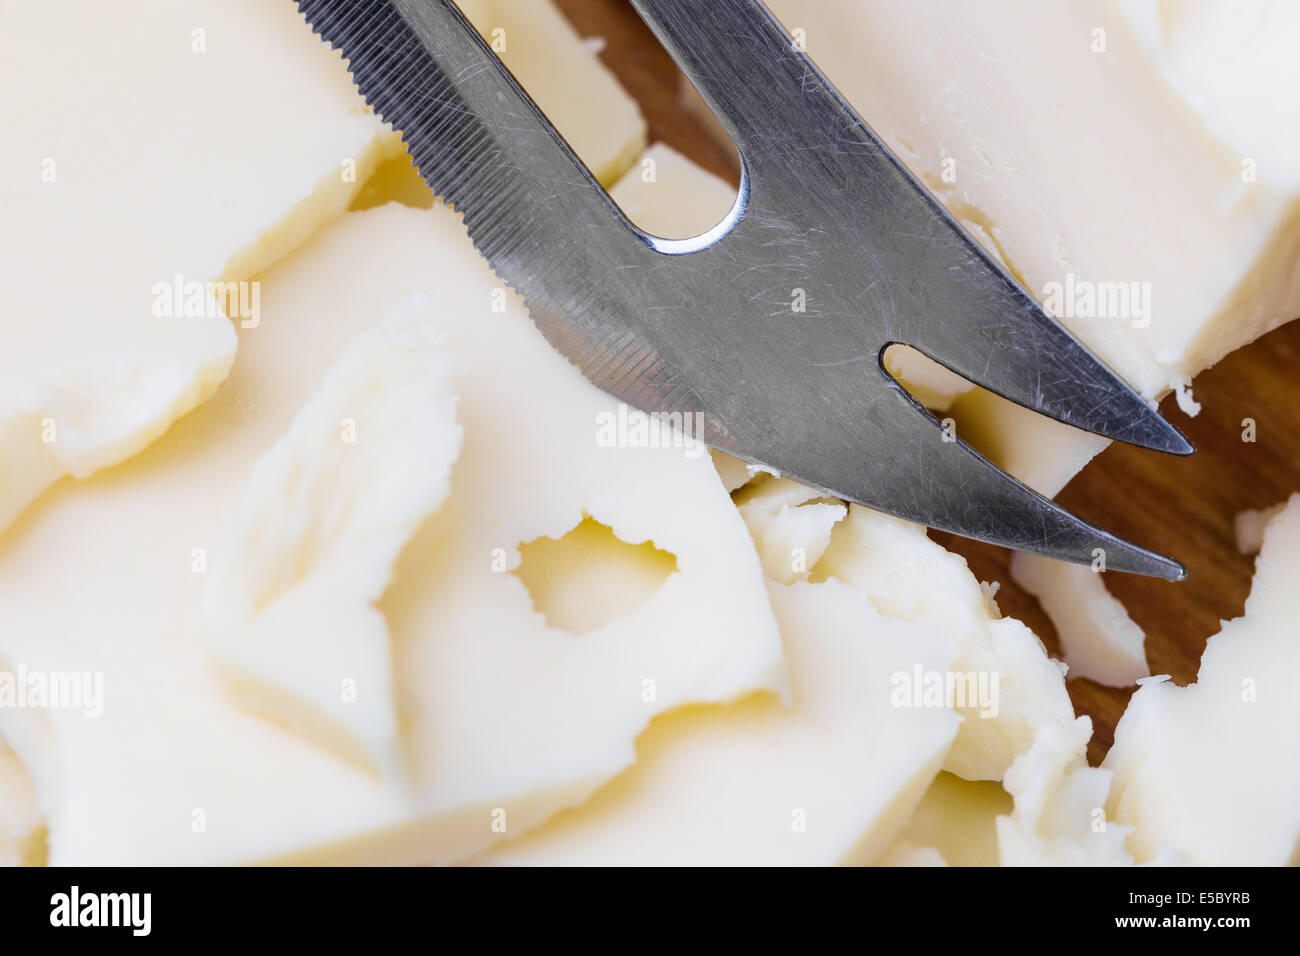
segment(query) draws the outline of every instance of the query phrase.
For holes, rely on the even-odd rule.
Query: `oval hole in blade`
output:
[[[743,171],[739,151],[713,112],[632,7],[623,0],[456,0],[458,7],[547,116],[633,225],[653,238],[673,242],[706,236],[734,214]],[[429,209],[436,199],[405,154],[383,163],[359,193],[351,208],[356,211],[392,202]],[[660,251],[681,253],[695,250],[668,246]],[[649,133],[640,130],[640,115],[644,116]]]

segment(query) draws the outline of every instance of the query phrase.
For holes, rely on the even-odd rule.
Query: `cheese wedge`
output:
[[[387,622],[374,606],[387,586],[399,551],[449,495],[451,470],[462,442],[452,382],[458,363],[442,350],[427,321],[432,301],[414,298],[398,308],[379,328],[357,337],[295,419],[288,433],[258,462],[239,500],[230,529],[207,579],[204,619],[208,643],[233,693],[253,709],[263,711],[344,756],[394,779],[404,776],[405,760],[398,728]]]
[[[1300,668],[1300,648],[1295,640],[1294,570],[1300,560],[1300,496],[1293,496],[1267,529],[1243,616],[1228,622],[1208,641],[1196,683],[1180,688],[1164,678],[1149,679],[1135,692],[1116,730],[1114,744],[1102,766],[1115,774],[1108,805],[1113,818],[1134,828],[1128,847],[1140,863],[1156,859],[1163,848],[1180,853],[1190,862],[1205,865],[1282,865],[1296,862],[1300,832],[1300,700],[1295,676]]]
[[[1071,678],[1082,677],[1110,686],[1128,686],[1150,674],[1145,655],[1145,635],[1120,602],[1107,591],[1101,573],[1087,566],[1076,565],[1024,553],[1012,555],[1010,570],[1012,578],[1028,592],[1038,598],[1057,630]]]
[[[1092,0],[1086,3],[1046,4],[1025,0],[893,2],[886,0],[772,0],[772,10],[802,37],[810,55],[909,168],[960,218],[989,237],[1010,269],[1075,332],[1150,399],[1182,384],[1230,351],[1300,313],[1300,155],[1293,138],[1300,74],[1285,51],[1300,45],[1300,15],[1292,4],[1271,0],[1245,13],[1226,0],[1169,5],[1149,0]],[[1041,419],[1027,432],[1018,409],[981,391],[952,407],[959,433],[1038,490],[1054,495],[1105,442],[1083,440],[1069,428]],[[991,431],[999,443],[987,448],[974,435]]]
[[[311,35],[291,4],[252,0],[144,0],[119,6],[78,0],[70,4],[5,4],[0,14],[0,81],[15,92],[6,115],[6,146],[0,158],[0,253],[6,292],[5,344],[0,356],[0,528],[64,474],[82,478],[142,450],[181,416],[211,395],[229,371],[237,343],[230,318],[251,329],[259,322],[259,289],[244,283],[342,212],[372,169],[397,146],[355,93],[339,60]]]
[[[947,707],[900,709],[893,702],[893,681],[914,668],[946,669],[950,652],[946,641],[928,629],[889,619],[875,611],[865,596],[836,580],[823,583],[769,584],[792,676],[792,706],[761,698],[722,708],[699,708],[662,718],[641,738],[636,765],[577,811],[567,812],[520,841],[505,844],[478,862],[507,865],[817,865],[870,862],[884,852],[936,772],[956,731],[957,718]]]
[[[347,217],[263,277],[265,322],[244,335],[233,376],[214,398],[147,452],[75,489],[60,488],[0,540],[0,658],[29,672],[103,674],[104,714],[97,721],[66,710],[0,710],[0,729],[33,777],[49,822],[51,863],[244,862],[445,862],[472,856],[584,799],[635,760],[635,738],[655,715],[692,703],[716,703],[787,688],[779,638],[749,536],[706,458],[671,448],[601,448],[593,437],[611,403],[541,339],[515,296],[504,294],[451,211],[386,207]],[[397,782],[368,771],[310,735],[269,721],[217,682],[200,627],[205,576],[220,573],[220,547],[239,520],[241,491],[323,382],[357,336],[370,334],[383,311],[422,291],[435,297],[433,324],[466,370],[458,387],[464,440],[446,504],[407,544],[381,606],[390,632],[405,775]],[[582,636],[548,627],[513,568],[522,542],[565,534],[586,513],[629,543],[649,542],[674,555],[678,569],[647,604]],[[377,632],[323,628],[314,639],[333,643],[302,674],[318,673],[364,649],[336,644],[371,639]],[[380,469],[357,467],[339,504],[365,499],[381,509],[393,485]],[[392,555],[338,554],[376,593]],[[300,540],[323,541],[337,516],[284,501],[283,508],[310,521]],[[402,445],[407,469],[439,469],[437,448]],[[291,692],[281,666],[262,671],[263,683]],[[335,686],[356,674],[338,666]],[[358,454],[384,448],[358,441]]]

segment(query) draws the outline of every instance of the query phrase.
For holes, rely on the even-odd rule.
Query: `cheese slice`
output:
[[[64,474],[82,478],[142,450],[179,417],[209,397],[229,372],[237,340],[225,311],[248,328],[258,324],[258,289],[248,286],[208,290],[210,281],[245,282],[341,213],[369,173],[396,145],[352,89],[341,62],[311,35],[291,4],[252,0],[143,0],[122,6],[77,0],[69,5],[5,4],[0,14],[0,82],[15,92],[6,114],[6,148],[0,156],[0,262],[7,294],[0,359],[0,528]]]
[[[1116,730],[1114,744],[1102,766],[1115,774],[1108,807],[1115,819],[1134,828],[1128,847],[1140,863],[1156,859],[1164,848],[1184,855],[1189,862],[1205,865],[1282,865],[1296,861],[1300,837],[1300,702],[1296,676],[1300,669],[1300,648],[1295,640],[1294,579],[1300,556],[1300,496],[1294,496],[1268,527],[1243,616],[1228,622],[1208,641],[1196,683],[1180,688],[1165,677],[1144,682],[1132,698]]]
[[[1105,803],[1111,782],[1111,772],[1086,765],[1085,750],[1092,733],[1091,720],[1082,716],[1072,723],[1044,725],[1029,751],[1019,757],[1008,771],[1003,784],[1014,800],[1013,812],[996,820],[1001,865],[1008,866],[1129,866],[1134,861],[1125,848],[1125,839],[1132,829],[1106,819]]]
[[[834,508],[843,517],[843,504],[815,500],[819,494],[788,480],[764,477],[735,495],[767,572],[793,682],[791,706],[760,698],[723,708],[697,709],[660,718],[639,741],[637,764],[580,808],[570,811],[521,840],[496,849],[478,862],[497,864],[773,864],[869,863],[884,855],[918,855],[896,847],[895,837],[937,770],[955,734],[957,718],[945,701],[896,696],[917,673],[942,674],[953,654],[951,644],[933,631],[882,616],[864,595],[837,580],[808,584],[811,566],[792,574],[785,548],[816,560],[827,546],[831,528],[819,517]],[[922,849],[919,862],[934,863],[935,852]]]
[[[296,417],[288,433],[258,462],[241,494],[230,529],[207,577],[204,619],[208,643],[232,692],[251,708],[265,712],[346,757],[395,779],[404,775],[405,758],[397,726],[389,631],[375,604],[387,586],[399,551],[450,494],[450,473],[461,443],[452,382],[458,364],[440,348],[427,320],[432,301],[416,297],[399,307],[378,329],[359,335]]]
[[[1010,570],[1012,578],[1027,591],[1038,598],[1056,628],[1070,676],[1086,678],[1110,686],[1127,686],[1150,674],[1145,655],[1145,634],[1123,607],[1106,589],[1101,572],[1091,568],[1024,553],[1012,555]]]
[[[723,708],[698,708],[661,718],[641,740],[636,765],[578,810],[566,813],[519,841],[501,846],[479,862],[501,865],[813,865],[871,862],[885,851],[936,772],[957,728],[957,717],[946,707],[899,709],[892,698],[895,679],[917,668],[944,670],[951,652],[945,640],[925,628],[889,619],[875,611],[865,596],[836,580],[823,583],[769,584],[791,671],[793,705],[762,697]]]
[[[958,711],[965,719],[944,768],[970,780],[1000,780],[1017,755],[1027,750],[1043,725],[1073,721],[1073,709],[1065,690],[1063,666],[1049,658],[1041,642],[1023,623],[1013,618],[1000,618],[964,560],[929,539],[923,528],[853,504],[846,519],[834,528],[829,547],[813,571],[813,581],[836,577],[863,591],[883,614],[932,627],[952,642],[955,652],[951,670],[964,688]],[[981,686],[997,698],[980,703],[978,697]]]
[[[671,448],[601,448],[593,438],[611,403],[539,336],[516,297],[504,294],[450,209],[419,211],[392,205],[347,217],[264,276],[264,323],[244,336],[233,375],[216,396],[147,452],[77,488],[54,490],[35,514],[0,539],[0,657],[30,673],[102,672],[104,716],[0,709],[0,730],[31,773],[47,813],[51,863],[446,862],[471,856],[583,800],[634,761],[636,737],[655,715],[692,703],[717,703],[787,688],[779,638],[751,542],[707,458]],[[215,682],[200,626],[205,576],[220,573],[218,551],[240,512],[241,489],[358,335],[369,334],[384,311],[421,292],[435,296],[432,322],[466,370],[458,385],[463,442],[446,503],[406,546],[380,607],[390,629],[398,725],[407,769],[400,782],[379,776],[308,735],[268,720]],[[581,636],[548,627],[515,574],[521,542],[562,535],[587,514],[630,543],[650,542],[675,556],[677,569],[648,603]],[[359,483],[338,501],[382,500],[392,485],[380,470],[359,467],[346,473]],[[445,468],[444,446],[402,445],[408,470]],[[390,556],[386,553],[356,558],[357,576],[381,582]],[[308,509],[305,540],[323,540],[334,514]],[[322,628],[318,641],[361,640],[374,634]],[[50,726],[44,735],[13,720],[39,714]],[[334,644],[320,656],[336,663],[355,650]],[[283,687],[283,669],[263,671],[264,681]]]
[[[907,166],[935,192],[952,213],[989,237],[1010,269],[1078,335],[1150,399],[1185,383],[1201,369],[1300,312],[1300,153],[1290,135],[1300,97],[1300,74],[1284,51],[1300,46],[1300,11],[1281,0],[1269,0],[1245,14],[1227,0],[1158,5],[1154,0],[1107,0],[1062,4],[996,0],[975,4],[946,0],[901,4],[880,0],[771,0],[774,12],[801,35],[810,55]],[[1104,445],[1044,419],[1027,433],[1018,408],[980,391],[951,409],[963,438],[991,431],[997,444],[980,449],[1039,490],[1053,495]]]

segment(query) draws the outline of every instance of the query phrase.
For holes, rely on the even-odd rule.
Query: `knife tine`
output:
[[[1022,287],[962,232],[961,240],[969,246],[969,255],[939,281],[933,271],[925,288],[916,291],[918,308],[932,316],[930,321],[914,323],[908,330],[908,344],[965,378],[1013,402],[1083,430],[1145,448],[1181,455],[1191,454],[1194,447],[1139,394],[1049,314]]]
[[[840,474],[823,473],[816,486],[874,507],[881,501],[880,509],[929,527],[1052,558],[1175,581],[1183,580],[1187,573],[1179,562],[1127,541],[1080,518],[1000,469],[965,442],[949,433],[909,395],[893,384],[898,398],[875,401],[871,420],[876,433],[865,447],[889,451],[855,459],[829,450],[824,460]],[[815,428],[828,437],[835,426],[825,422]],[[843,386],[861,390],[861,385],[846,381]]]

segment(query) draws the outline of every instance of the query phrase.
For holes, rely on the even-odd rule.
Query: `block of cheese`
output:
[[[342,64],[311,35],[291,4],[240,0],[145,0],[120,6],[77,0],[69,5],[6,3],[0,11],[0,81],[15,92],[6,111],[5,148],[0,154],[0,266],[6,297],[0,379],[0,529],[52,482],[67,474],[81,478],[136,453],[214,391],[230,369],[236,341],[227,312],[244,327],[256,326],[260,309],[256,286],[209,288],[211,281],[245,282],[343,211],[373,167],[398,147],[353,90]]]
[[[1112,777],[1108,771],[1087,766],[1085,755],[1087,743],[1092,734],[1091,719],[1082,716],[1072,723],[1044,725],[1031,748],[1010,767],[1003,784],[1014,800],[1013,812],[996,820],[1001,865],[1010,866],[1125,866],[1134,862],[1124,845],[1131,828],[1106,820],[1105,804]]]
[[[502,845],[479,862],[503,865],[819,865],[872,862],[888,847],[935,774],[956,731],[957,718],[947,707],[900,709],[892,699],[896,675],[948,667],[949,643],[928,628],[893,620],[875,611],[864,595],[836,580],[822,583],[769,584],[791,672],[793,702],[788,708],[771,699],[755,699],[721,708],[698,708],[661,718],[639,742],[637,764],[581,808],[562,815],[517,842]]]
[[[1150,399],[1180,385],[1233,349],[1300,313],[1300,152],[1291,133],[1300,96],[1300,73],[1286,52],[1300,46],[1300,8],[1280,0],[1261,3],[1245,13],[1228,0],[1161,5],[1152,0],[1106,0],[1061,4],[1019,0],[891,2],[887,0],[772,0],[771,7],[787,26],[801,29],[810,55],[879,134],[960,220],[980,226],[1013,272],[1095,350]],[[1056,423],[1044,422],[1027,434],[1009,403],[985,398],[991,409],[953,409],[961,434],[977,428],[965,418],[994,417],[988,428],[1018,449],[1014,457],[991,456],[1051,495],[1095,453]]]
[[[30,771],[47,813],[51,863],[113,863],[274,861],[445,862],[473,855],[581,801],[635,760],[635,739],[655,715],[692,703],[717,703],[787,688],[779,638],[751,541],[707,458],[671,448],[603,448],[594,437],[612,402],[552,350],[474,250],[454,212],[389,206],[346,217],[264,276],[264,322],[243,336],[233,374],[215,397],[143,454],[76,487],[61,487],[0,540],[0,659],[31,672],[89,671],[103,674],[104,712],[96,721],[73,712],[0,709],[0,732]],[[240,507],[241,489],[358,335],[369,334],[383,313],[421,291],[435,297],[429,319],[466,370],[457,383],[463,442],[446,504],[406,545],[380,607],[391,634],[395,700],[407,767],[402,781],[387,780],[250,708],[215,681],[200,627],[204,583]],[[586,514],[631,544],[649,541],[675,556],[677,569],[648,603],[581,636],[548,627],[513,568],[523,541],[562,535]],[[302,512],[314,522],[301,540],[325,541],[350,494],[335,513]],[[366,501],[391,487],[381,473],[351,470]],[[409,468],[438,468],[430,449],[412,446]],[[383,578],[385,554],[363,574]],[[325,628],[316,638],[337,641],[339,631]]]
[[[388,585],[400,549],[449,496],[451,469],[462,442],[452,381],[459,365],[441,346],[428,321],[431,302],[416,297],[403,304],[376,329],[358,336],[295,418],[287,434],[262,457],[242,491],[225,541],[209,568],[204,605],[205,637],[234,696],[342,755],[395,780],[404,776],[404,757],[397,724],[390,636],[384,617],[374,606]]]
[[[1294,496],[1267,528],[1243,616],[1228,622],[1208,641],[1196,683],[1181,688],[1165,679],[1147,681],[1135,692],[1116,730],[1114,744],[1102,766],[1115,774],[1109,804],[1112,817],[1134,828],[1128,847],[1140,863],[1155,859],[1163,847],[1186,855],[1189,862],[1206,865],[1282,865],[1296,862],[1300,828],[1300,648],[1295,638],[1295,573],[1300,561],[1300,496]]]
[[[1012,554],[1010,569],[1012,578],[1027,591],[1038,598],[1057,629],[1070,678],[1082,677],[1113,687],[1129,686],[1150,673],[1145,656],[1145,634],[1123,607],[1106,589],[1101,572],[1086,566],[1076,565],[1024,553]]]
[[[1050,659],[1038,638],[1020,620],[999,617],[964,560],[929,539],[923,528],[853,504],[847,517],[834,528],[828,548],[813,572],[813,580],[836,577],[865,592],[882,614],[932,627],[952,641],[955,651],[952,667],[966,697],[977,696],[982,686],[996,698],[983,703],[967,698],[957,710],[965,719],[944,768],[972,780],[1000,780],[1016,756],[1028,749],[1042,725],[1073,721],[1073,709],[1065,690],[1062,665]]]

